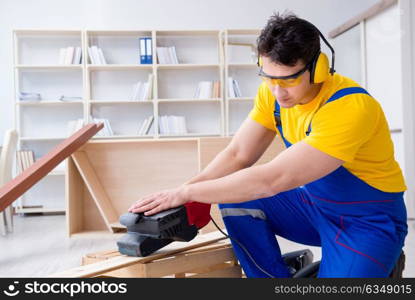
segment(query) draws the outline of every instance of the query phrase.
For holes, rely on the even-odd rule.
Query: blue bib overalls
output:
[[[387,193],[372,187],[341,166],[325,177],[300,187],[266,198],[240,203],[218,205],[229,235],[242,243],[260,266],[275,277],[290,277],[289,272],[281,257],[281,252],[275,235],[303,244],[322,247],[322,258],[318,277],[387,277],[392,270],[401,252],[407,232],[406,211],[403,199],[403,193]],[[235,253],[243,269],[248,277],[269,277],[255,266],[238,244],[232,242]],[[325,104],[347,95],[357,93],[367,93],[364,89],[358,87],[342,89],[336,92]],[[290,144],[283,136],[283,129],[280,122],[278,128],[288,148]],[[279,118],[279,106],[276,101],[275,115]],[[311,124],[307,133],[311,132]]]

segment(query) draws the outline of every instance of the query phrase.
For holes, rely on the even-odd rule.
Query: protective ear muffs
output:
[[[262,59],[258,54],[257,65],[258,67],[262,67],[263,66]]]
[[[315,83],[313,84],[321,83],[327,80],[329,76],[330,75],[331,75],[330,69],[329,60],[326,54],[322,52],[319,52],[313,60],[310,66],[310,83]]]
[[[324,53],[319,51],[315,57],[310,64],[310,83],[321,83],[328,79],[328,77],[332,75],[336,72],[334,67],[335,65],[335,52],[333,48],[321,32],[316,26],[306,20],[302,20],[311,25],[319,34],[324,43],[327,45],[331,52],[331,65],[330,67],[328,56]],[[262,65],[262,60],[258,54],[258,59],[257,64],[260,68]]]

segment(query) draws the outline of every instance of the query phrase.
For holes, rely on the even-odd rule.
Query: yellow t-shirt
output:
[[[281,107],[280,112],[284,138],[292,144],[300,141],[304,141],[319,150],[346,162],[342,165],[350,172],[371,186],[385,192],[401,192],[406,190],[404,179],[399,165],[394,158],[394,149],[385,115],[379,103],[369,95],[363,94],[352,94],[323,105],[335,92],[343,88],[359,86],[356,82],[339,74],[334,74],[330,79],[324,82],[320,91],[314,99],[303,105],[297,105],[291,108],[285,108]],[[262,83],[259,88],[255,100],[254,107],[250,113],[250,118],[267,128],[275,131],[279,134],[274,120],[275,98],[266,83]],[[306,132],[312,119],[311,132],[307,137]]]

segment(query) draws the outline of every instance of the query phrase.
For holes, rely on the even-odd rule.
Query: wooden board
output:
[[[2,211],[50,172],[60,163],[83,145],[101,129],[103,128],[103,123],[99,124],[90,124],[85,126],[66,139],[24,171],[15,178],[7,183],[2,187],[0,189],[0,211]]]
[[[68,165],[68,177],[67,197],[68,207],[68,236],[86,232],[104,230],[111,232],[116,232],[124,230],[118,223],[118,218],[127,211],[131,204],[143,196],[165,189],[174,188],[184,183],[199,172],[221,151],[229,144],[232,138],[194,138],[190,139],[150,140],[105,140],[91,141],[73,154]],[[268,162],[278,155],[284,148],[282,142],[277,138],[258,161],[257,164]],[[212,205],[211,215],[221,228],[225,228],[217,205]],[[212,222],[200,230],[203,234],[216,230]],[[79,184],[83,187],[73,187]]]
[[[83,173],[83,196],[76,189],[68,188],[67,203],[78,202],[78,204],[68,206],[73,208],[68,214],[68,223],[79,222],[81,217],[81,226],[70,224],[68,234],[71,235],[94,230],[105,230],[118,231],[123,229],[117,224],[119,217],[127,211],[131,204],[143,196],[163,189],[174,188],[198,173],[198,162],[197,139],[188,139],[186,140],[159,140],[155,141],[131,140],[125,140],[91,141],[79,150],[72,159],[76,157],[78,152],[82,152],[83,162],[78,164],[78,168],[69,170],[73,173],[79,173],[71,176],[73,184],[78,184],[77,178]],[[88,172],[82,171],[84,162],[88,163]]]
[[[73,277],[77,278],[92,277],[134,265],[148,263],[155,260],[167,257],[172,255],[212,244],[220,243],[214,246],[229,244],[229,242],[219,231],[206,234],[201,234],[191,241],[186,243],[180,242],[174,242],[161,249],[152,255],[145,257],[116,256],[107,260],[83,266],[78,267],[65,271],[50,275],[49,277]]]
[[[94,200],[95,204],[99,211],[108,229],[112,231],[111,224],[117,222],[119,218],[110,200],[95,171],[92,167],[84,151],[79,151],[71,155],[80,173],[89,192],[92,196]]]

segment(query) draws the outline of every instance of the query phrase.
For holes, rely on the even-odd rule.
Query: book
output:
[[[64,64],[67,65],[71,65],[73,60],[75,48],[73,47],[68,47],[66,48],[65,59]]]
[[[105,57],[101,48],[97,48],[99,59],[101,64],[106,65],[107,63]]]
[[[175,46],[171,47],[170,46],[171,50],[173,59],[173,63],[175,64],[179,64],[178,58],[177,55]]]
[[[157,56],[159,64],[178,64],[179,62],[177,57],[176,50],[174,46],[170,47],[158,47],[156,48]]]
[[[152,54],[152,38],[148,37],[146,39],[145,37],[146,46],[145,63],[147,64],[151,64],[153,63]]]
[[[168,64],[175,64],[175,60],[173,51],[173,47],[167,47],[165,51],[166,51],[167,58]]]
[[[28,153],[29,162],[29,166],[32,166],[30,165],[34,164],[35,160],[34,156],[34,152],[31,150],[29,150]]]
[[[168,135],[182,135],[187,134],[186,124],[185,117],[183,116],[179,116],[172,115],[168,116],[161,116],[159,120],[159,129],[161,134]]]
[[[22,157],[21,152],[21,151],[16,151],[16,162],[17,172],[20,173],[24,170],[23,165]]]
[[[140,127],[138,131],[138,135],[141,136],[143,135],[144,129],[146,125],[147,121],[147,119],[144,119],[142,122]]]
[[[96,64],[100,65],[101,63],[101,62],[98,51],[98,47],[96,46],[91,46],[91,49],[92,53],[95,63]]]
[[[24,92],[18,92],[19,100],[24,101],[38,101],[42,100],[41,94],[40,93]]]
[[[18,165],[20,172],[22,172],[28,168],[35,162],[34,153],[33,151],[29,150],[21,150],[17,151]]]
[[[228,96],[231,98],[236,98],[236,96],[234,88],[233,79],[232,77],[228,77]]]
[[[143,38],[139,38],[140,48],[140,64],[146,64],[146,40],[143,36]]]
[[[220,98],[220,83],[219,81],[215,81],[213,85],[212,98]]]
[[[132,101],[142,101],[149,100],[152,98],[153,86],[153,74],[149,74],[147,82],[142,82],[140,81],[133,85],[133,90],[131,98]]]
[[[213,85],[211,81],[204,81],[200,83],[201,85],[200,93],[199,95],[199,99],[210,99],[212,96],[212,89]]]
[[[27,169],[27,164],[25,156],[26,155],[24,150],[20,150],[16,152],[17,156],[17,166],[19,170],[20,173]]]
[[[150,116],[146,125],[144,132],[145,135],[148,135],[150,131],[153,126],[154,120],[154,116]]]
[[[92,45],[94,46],[88,47],[88,53],[90,60],[91,64],[98,65],[103,65],[107,64],[105,57],[101,48],[96,47],[98,46]]]
[[[94,118],[91,117],[92,122],[97,123],[102,123],[104,124],[104,128],[100,130],[97,134],[97,136],[113,136],[114,134],[114,133],[111,127],[110,123],[108,119]]]
[[[114,134],[111,127],[108,119],[104,119],[104,125],[107,131],[107,135],[109,136],[113,136]]]
[[[153,96],[153,78],[154,78],[153,74],[150,73],[148,76],[148,82],[147,80],[148,85],[146,86],[147,88],[145,93],[144,100],[151,100],[151,99]]]
[[[97,64],[97,62],[96,62],[93,54],[92,51],[91,47],[88,47],[88,55],[90,59],[90,63],[93,64]]]
[[[81,64],[81,61],[82,51],[81,47],[77,47],[76,46],[75,51],[73,58],[72,64]]]
[[[233,79],[233,87],[235,95],[235,97],[242,97],[242,94],[238,83],[237,80]]]
[[[210,81],[202,81],[198,83],[198,86],[196,91],[194,95],[194,98],[199,99],[209,99],[213,97],[214,87],[214,82]],[[217,95],[216,99],[218,97]]]

